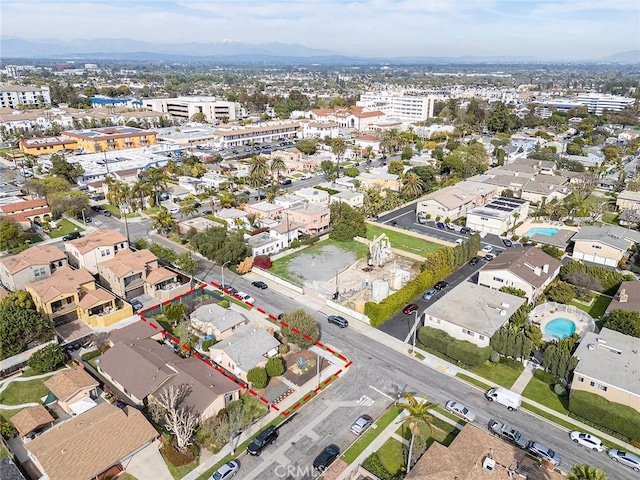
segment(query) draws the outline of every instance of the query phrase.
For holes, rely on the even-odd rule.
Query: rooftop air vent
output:
[[[587,345],[588,350],[593,351],[596,349],[596,345],[591,343]]]
[[[597,339],[597,343],[602,345],[606,345],[607,342],[606,339],[599,337]]]
[[[496,462],[491,458],[487,456],[487,457],[484,458],[482,465],[483,470],[484,470],[489,473],[492,474],[495,472]]]

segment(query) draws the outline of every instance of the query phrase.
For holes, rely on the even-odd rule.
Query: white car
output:
[[[235,459],[226,463],[219,468],[208,480],[226,480],[236,475],[239,469],[239,464]]]
[[[304,173],[306,174],[301,175],[300,179],[303,180],[311,179],[312,177],[312,175],[308,173]]]
[[[599,452],[604,451],[605,447],[600,439],[587,433],[576,431],[571,431],[570,434],[570,438],[575,442],[590,449],[595,450]]]
[[[487,253],[487,254],[492,252],[493,251],[493,247],[491,245],[487,245],[481,249],[482,252]]]
[[[450,400],[445,404],[445,409],[450,412],[461,417],[468,422],[472,422],[475,420],[476,416],[474,412],[464,405],[458,402]]]
[[[170,213],[172,214],[179,213],[179,207],[171,207],[169,210]]]
[[[254,304],[255,303],[255,299],[248,294],[244,292],[238,292],[236,295],[239,299],[246,303]]]

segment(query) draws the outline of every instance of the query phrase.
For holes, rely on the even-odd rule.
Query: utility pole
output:
[[[230,261],[226,261],[221,267],[221,289],[225,288],[224,287],[224,267],[230,263]]]

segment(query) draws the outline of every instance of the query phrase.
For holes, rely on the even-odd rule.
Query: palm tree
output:
[[[275,184],[270,186],[269,186],[266,191],[266,195],[268,203],[269,202],[273,202],[274,199],[280,194],[280,190],[279,185]]]
[[[145,203],[145,199],[153,194],[153,189],[149,183],[141,179],[140,179],[132,185],[131,190],[132,197],[137,197],[140,202],[140,209],[144,211]]]
[[[151,168],[145,173],[144,177],[144,181],[150,185],[154,194],[155,205],[160,205],[160,193],[162,190],[167,188],[167,179],[163,169],[159,168]]]
[[[151,226],[156,229],[162,233],[166,233],[175,225],[175,221],[171,215],[166,209],[162,209],[156,214],[152,218],[152,222]]]
[[[433,416],[428,412],[438,406],[438,403],[428,402],[426,393],[422,398],[416,398],[411,393],[404,392],[403,399],[395,404],[404,410],[408,414],[403,417],[401,421],[410,422],[411,438],[409,449],[407,469],[407,475],[410,470],[410,466],[412,451],[415,435],[420,433],[420,423],[425,424],[431,433],[433,429]]]
[[[258,198],[260,198],[261,188],[265,181],[269,176],[270,172],[269,167],[268,160],[266,157],[258,155],[259,156],[253,156],[250,161],[249,178],[249,184],[253,187],[258,189]]]
[[[282,172],[286,170],[286,165],[282,158],[280,157],[274,157],[271,161],[270,166],[270,170],[272,174],[276,179],[277,180],[279,180],[281,173]]]
[[[234,195],[231,192],[227,191],[221,191],[218,198],[219,199],[219,203],[221,207],[226,208],[232,207],[235,205],[236,199]]]
[[[397,129],[392,129],[385,131],[381,134],[380,139],[380,145],[383,150],[388,153],[392,151],[397,147],[399,138],[399,133]]]
[[[608,480],[608,478],[603,470],[599,468],[592,467],[588,465],[584,464],[576,464],[565,478],[568,480]]]
[[[365,157],[369,160],[373,160],[375,155],[374,156],[373,150],[373,146],[367,146],[365,149]]]
[[[346,151],[346,145],[344,141],[341,137],[338,137],[332,140],[332,154],[336,155],[337,163],[337,176],[340,177],[340,159]]]
[[[198,209],[193,202],[186,202],[182,203],[179,210],[182,218],[185,216],[190,217],[197,213]]]
[[[403,182],[402,193],[411,198],[415,198],[419,196],[423,193],[425,187],[424,183],[421,179],[416,173],[412,172],[407,172],[404,177]]]

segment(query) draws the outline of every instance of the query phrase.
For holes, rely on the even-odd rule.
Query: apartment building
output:
[[[48,86],[39,87],[31,86],[25,86],[6,84],[0,86],[0,108],[17,108],[22,105],[29,106],[38,106],[42,107],[51,105],[50,91]]]
[[[52,213],[46,201],[42,199],[32,199],[30,200],[24,200],[9,204],[0,206],[0,218],[6,218],[15,222],[24,229],[30,228],[33,223],[39,223],[51,219]]]
[[[65,250],[70,265],[76,268],[83,268],[94,274],[98,274],[98,264],[113,259],[118,252],[129,248],[128,240],[118,231],[112,230],[95,230],[90,233],[80,238],[65,243]]]
[[[7,257],[0,259],[0,280],[4,287],[12,291],[23,289],[26,284],[49,278],[57,269],[69,266],[67,258],[63,251],[51,245],[35,245],[16,255]]]
[[[216,131],[216,135],[214,143],[221,148],[230,148],[258,143],[268,143],[284,139],[294,139],[301,138],[302,134],[302,128],[298,122],[275,122],[254,126],[249,126],[245,127],[226,125],[221,125]]]
[[[467,213],[466,224],[468,228],[482,232],[490,233],[500,235],[515,227],[519,219],[523,220],[527,218],[529,207],[529,202],[521,199],[502,197],[494,197],[487,204],[474,208]]]
[[[434,107],[436,99],[435,95],[425,95],[417,92],[407,91],[380,91],[378,92],[366,92],[362,94],[360,100],[356,102],[357,106],[363,107],[380,111],[384,113],[388,118],[403,121],[423,121],[434,116]]]
[[[287,210],[287,221],[300,225],[299,232],[313,236],[321,235],[327,232],[329,228],[330,218],[330,210],[326,204],[307,203],[305,205],[293,208]]]
[[[78,148],[77,140],[68,137],[59,136],[55,137],[49,137],[25,139],[21,139],[18,146],[23,154],[36,156],[45,155],[49,155],[60,152],[73,151]]]
[[[115,127],[104,127],[92,129],[62,131],[62,135],[76,140],[78,148],[87,153],[94,153],[145,147],[156,144],[156,132],[125,126],[117,126]]]
[[[199,113],[203,114],[207,122],[214,123],[234,121],[240,120],[246,116],[246,112],[244,108],[240,103],[220,100],[215,97],[207,96],[183,96],[174,98],[143,99],[143,104],[144,108],[156,112],[166,113],[177,119],[187,121],[191,119],[195,114]]]

